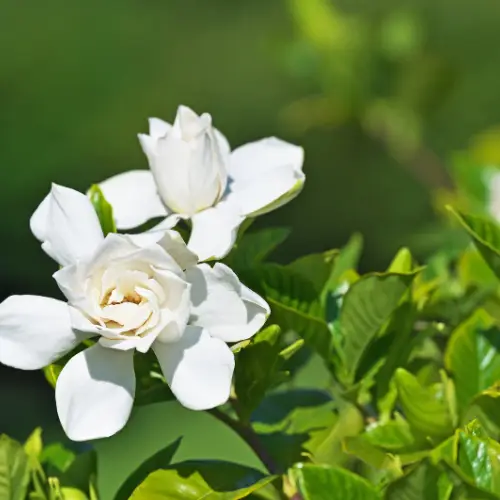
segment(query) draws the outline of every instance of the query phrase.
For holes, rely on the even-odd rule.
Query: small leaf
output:
[[[115,500],[128,500],[136,487],[140,485],[147,477],[151,473],[158,469],[162,469],[170,465],[171,462],[181,443],[181,438],[180,438],[166,447],[160,450],[141,464],[124,482],[115,496]]]
[[[43,447],[42,436],[42,428],[36,428],[33,432],[28,438],[24,445],[25,452],[29,457],[34,459],[38,461],[41,455]]]
[[[27,493],[30,477],[30,469],[28,457],[25,452],[21,444],[5,435],[0,435],[0,498],[7,500],[24,500]]]
[[[382,498],[378,491],[369,483],[363,478],[347,470],[338,468],[305,464],[297,464],[291,471],[291,475],[295,482],[298,489],[304,500],[378,500]]]
[[[129,500],[157,500],[172,499],[198,500],[205,498],[212,500],[234,500],[243,499],[267,485],[274,480],[275,476],[266,477],[258,471],[236,464],[213,460],[215,461],[192,461],[180,463],[163,470],[159,470],[149,475],[144,482],[137,487],[131,496]]]
[[[107,201],[98,185],[92,185],[88,193],[91,202],[97,214],[103,233],[105,236],[110,233],[116,233],[116,227],[114,219],[112,206]]]
[[[340,316],[340,331],[344,339],[343,354],[344,360],[350,380],[354,380],[355,373],[364,352],[390,317],[409,288],[416,274],[384,273],[386,274],[369,274],[362,277],[350,287],[344,298]]]
[[[457,328],[453,333],[447,347],[444,360],[446,368],[450,371],[454,378],[458,403],[461,410],[465,410],[477,394],[487,389],[500,379],[500,330],[494,327],[492,318],[483,310],[476,310],[474,314]]]
[[[500,277],[500,226],[492,220],[483,217],[465,214],[459,212],[454,210],[450,207],[447,208],[455,217],[461,225],[467,232],[472,239],[476,247],[492,270],[496,274],[497,278]]]
[[[75,458],[75,454],[71,451],[66,448],[60,443],[54,443],[45,447],[42,452],[40,459],[41,463],[52,466],[59,471],[63,472],[70,466],[72,462]]]
[[[64,367],[58,364],[51,364],[44,368],[43,369],[44,374],[46,379],[53,388],[55,388],[57,380],[57,379],[63,368]]]
[[[406,418],[413,429],[427,437],[433,438],[437,440],[441,440],[450,435],[453,431],[452,413],[449,404],[440,394],[441,387],[429,388],[431,387],[423,387],[412,374],[403,369],[398,369],[395,374],[395,381],[398,393],[398,398]]]
[[[294,342],[282,350],[279,354],[280,358],[284,361],[288,361],[293,356],[304,346],[304,341],[303,339],[299,339]]]
[[[413,258],[411,253],[409,249],[403,246],[398,252],[392,261],[388,268],[388,272],[395,273],[409,273],[412,271],[413,263]]]

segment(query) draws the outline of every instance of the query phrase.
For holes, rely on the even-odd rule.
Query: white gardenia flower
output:
[[[111,436],[124,427],[132,409],[135,390],[133,355],[136,350],[143,353],[152,348],[173,393],[184,406],[196,410],[208,409],[224,403],[229,396],[235,357],[225,342],[237,342],[251,337],[261,328],[269,314],[269,307],[263,299],[243,285],[227,266],[201,264],[175,231],[158,232],[149,238],[112,234],[104,238],[94,209],[86,196],[71,189],[55,185],[31,218],[31,228],[45,250],[62,266],[53,276],[68,302],[37,296],[10,296],[0,306],[0,362],[21,369],[38,369],[51,364],[86,339],[95,338],[95,344],[72,357],[62,370],[56,385],[56,401],[58,414],[64,429],[71,440],[80,441]]]
[[[204,114],[200,116],[185,106],[180,106],[173,126],[156,118],[149,119],[149,135],[139,134],[140,142],[149,162],[150,171],[136,170],[117,175],[99,184],[105,196],[113,207],[118,229],[128,229],[138,226],[155,217],[166,217],[159,228],[172,228],[181,219],[192,219],[192,231],[188,247],[198,255],[201,261],[222,258],[229,252],[234,243],[238,228],[245,218],[268,212],[288,202],[300,192],[305,180],[302,168],[304,153],[302,148],[276,138],[267,138],[244,145],[231,152],[228,142],[220,132],[213,128],[210,115]]]

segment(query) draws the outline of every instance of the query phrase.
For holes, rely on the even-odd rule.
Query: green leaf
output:
[[[21,444],[5,435],[0,435],[0,498],[7,500],[24,500],[26,496],[30,478],[30,469],[28,457],[25,452]]]
[[[103,233],[105,236],[110,233],[116,233],[116,227],[114,219],[112,206],[107,201],[98,185],[92,185],[88,193],[89,198],[97,214]]]
[[[321,295],[321,302],[324,303],[328,290],[327,286],[335,269],[336,258],[340,255],[338,250],[331,250],[326,252],[307,255],[296,260],[286,266],[289,269],[299,274],[308,280],[312,282],[315,288]]]
[[[330,363],[332,348],[332,335],[325,320],[325,308],[321,301],[322,290],[317,288],[315,283],[303,276],[302,272],[289,267],[276,264],[266,264],[258,267],[246,274],[246,279],[242,280],[253,289],[264,295],[269,303],[272,311],[271,320],[280,325],[283,331],[293,330],[328,363]]]
[[[500,425],[498,417],[500,413],[500,390],[497,382],[494,386],[476,395],[463,417],[463,422],[468,422],[473,419],[477,420],[490,436],[498,440],[500,439]]]
[[[347,470],[338,468],[305,464],[297,464],[291,471],[291,475],[301,495],[304,500],[378,500],[382,497],[375,488],[363,478]]]
[[[64,367],[58,364],[52,364],[43,368],[43,371],[46,379],[53,388],[55,388],[57,380],[57,379],[63,368]]]
[[[450,435],[453,431],[454,426],[453,421],[452,411],[448,402],[442,394],[443,390],[440,383],[437,387],[423,387],[418,381],[415,376],[405,370],[400,368],[395,372],[395,382],[398,393],[398,399],[407,420],[413,429],[427,437],[437,440],[441,440]]]
[[[60,443],[54,443],[45,447],[42,452],[40,459],[41,463],[52,466],[60,472],[64,472],[71,464],[75,458],[75,454],[71,451],[66,448]]]
[[[290,229],[286,228],[271,228],[249,233],[245,233],[241,239],[235,246],[225,261],[230,267],[237,271],[244,269],[251,269],[257,264],[261,263],[275,248],[285,241],[290,234]]]
[[[24,449],[27,456],[34,459],[38,461],[41,455],[43,447],[42,436],[42,428],[36,428],[28,438],[24,445]]]
[[[327,284],[326,289],[329,291],[333,291],[337,289],[341,282],[345,273],[349,270],[356,269],[362,251],[363,243],[363,239],[361,234],[354,234],[349,240],[347,244],[342,248],[335,262],[335,266]]]
[[[394,258],[389,266],[388,271],[394,273],[409,273],[412,271],[413,263],[413,258],[411,253],[409,249],[403,246],[398,252]]]
[[[453,333],[449,341],[444,358],[446,368],[453,376],[455,382],[458,405],[464,411],[477,394],[487,389],[500,379],[500,330],[493,327],[493,320],[485,311],[479,309],[467,320],[460,325]]]
[[[162,469],[170,465],[171,462],[181,443],[181,437],[168,446],[160,450],[140,465],[125,481],[120,488],[115,496],[115,500],[128,500],[134,491],[147,477],[151,473],[158,469]]]
[[[439,468],[425,460],[410,470],[409,473],[388,485],[386,492],[385,499],[390,500],[449,500],[453,486],[447,475]]]
[[[336,407],[329,394],[323,391],[302,389],[294,389],[286,391],[274,392],[267,396],[252,415],[252,426],[259,435],[263,444],[275,462],[281,466],[283,470],[308,456],[315,456],[316,451],[321,447],[336,425],[348,427],[359,424],[357,420],[345,418],[341,424]],[[327,449],[339,459],[341,450],[340,437],[337,443]],[[356,433],[361,430],[357,428]],[[361,420],[361,429],[363,424]]]
[[[416,274],[384,273],[386,274],[369,274],[362,277],[350,287],[344,298],[340,316],[340,331],[344,339],[343,356],[349,378],[353,381],[359,363],[364,353],[379,331],[389,319],[396,309],[402,298],[409,288]]]
[[[464,214],[454,210],[448,206],[449,211],[453,214],[458,221],[470,236],[478,250],[497,277],[500,277],[500,226],[492,220],[479,216]]]
[[[145,481],[134,490],[130,500],[199,500],[203,499],[218,500],[239,500],[262,488],[274,480],[275,476],[266,477],[256,470],[232,463],[217,461],[190,461],[177,464],[166,469],[154,472],[147,477]]]
[[[458,464],[465,474],[472,479],[476,486],[485,490],[496,494],[500,494],[500,445],[492,440],[488,439],[482,439],[475,436],[469,435],[462,431],[459,431],[459,445]]]
[[[280,328],[276,325],[272,325],[263,330],[253,337],[252,342],[238,354],[234,377],[234,384],[236,393],[240,407],[241,415],[245,420],[248,420],[252,412],[258,405],[263,398],[266,392],[273,384],[275,380],[282,362],[279,356],[281,348],[279,343],[280,333]]]
[[[97,457],[96,453],[93,449],[92,451],[88,451],[78,455],[76,457],[61,477],[61,484],[64,486],[73,487],[88,493],[90,483],[91,483],[97,472]]]

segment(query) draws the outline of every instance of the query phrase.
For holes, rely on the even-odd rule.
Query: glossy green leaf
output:
[[[492,220],[480,216],[470,215],[458,212],[449,207],[450,211],[470,236],[478,250],[497,277],[500,277],[500,226]]]
[[[114,219],[112,206],[107,201],[98,185],[92,185],[89,191],[88,195],[93,206],[97,214],[104,235],[116,232],[116,227]]]
[[[385,496],[385,500],[446,500],[450,499],[453,486],[447,475],[440,468],[425,460],[411,469],[407,474],[388,485]]]
[[[346,365],[351,380],[353,380],[359,363],[365,351],[377,335],[379,331],[389,319],[413,281],[415,274],[385,273],[387,274],[369,274],[362,277],[350,287],[344,298],[340,316],[340,329],[344,342],[343,352]]]
[[[128,500],[135,489],[137,487],[146,479],[148,475],[156,470],[165,468],[170,465],[171,462],[181,443],[181,437],[179,439],[159,451],[145,461],[127,478],[118,491],[114,498],[116,500]]]
[[[361,477],[345,469],[334,468],[323,466],[304,464],[297,464],[291,471],[291,475],[299,492],[304,500],[379,500],[382,498],[379,492],[369,483]]]
[[[58,364],[51,364],[46,367],[42,368],[46,379],[53,388],[55,388],[57,380],[57,379],[63,368],[63,366]]]
[[[41,455],[43,447],[42,434],[42,428],[36,428],[28,438],[24,444],[24,448],[26,455],[31,458],[38,460]]]
[[[243,269],[250,269],[263,261],[273,250],[287,239],[291,231],[287,228],[269,228],[249,233],[246,232],[237,243],[225,261],[230,267],[237,271]]]
[[[500,494],[500,444],[490,439],[484,439],[469,435],[462,431],[459,434],[459,445],[458,464],[464,473],[471,478],[476,486],[485,490],[496,494]]]
[[[425,436],[439,440],[451,435],[454,427],[452,411],[448,402],[442,393],[443,391],[442,387],[423,387],[418,381],[415,376],[403,369],[398,369],[395,374],[395,382],[398,393],[398,399],[407,420],[411,427]]]
[[[263,330],[253,337],[252,342],[238,354],[234,377],[234,385],[241,413],[244,419],[248,420],[252,412],[260,402],[264,396],[267,390],[271,388],[281,366],[282,361],[279,355],[281,350],[279,342],[280,334],[280,329],[277,325],[272,325]]]
[[[199,500],[203,499],[218,500],[236,500],[244,498],[264,487],[274,480],[275,476],[266,477],[258,471],[236,464],[217,461],[194,461],[180,463],[163,470],[159,470],[149,475],[144,482],[137,487],[131,496],[129,500]]]
[[[11,439],[5,435],[0,435],[0,498],[7,500],[24,500],[26,496],[30,477],[30,469],[28,457],[20,443]]]
[[[493,327],[493,322],[490,316],[483,310],[476,310],[474,314],[454,331],[448,344],[445,355],[445,365],[454,378],[458,404],[461,409],[465,410],[475,396],[479,393],[487,389],[500,379],[500,329]]]
[[[271,307],[272,313],[270,320],[280,325],[283,331],[293,330],[329,364],[332,351],[332,335],[325,320],[325,308],[321,301],[322,290],[317,288],[314,282],[305,277],[299,272],[289,267],[276,264],[267,264],[259,267],[246,274],[241,276],[244,282],[253,289],[265,296]]]

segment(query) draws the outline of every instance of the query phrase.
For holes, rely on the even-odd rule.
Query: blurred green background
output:
[[[275,257],[281,260],[342,245],[355,230],[365,235],[364,269],[382,269],[399,246],[410,243],[421,257],[433,248],[433,192],[451,185],[445,168],[452,152],[466,148],[473,136],[500,123],[500,29],[500,4],[491,0],[377,0],[208,0],[117,0],[76,2],[23,0],[0,2],[0,151],[2,234],[0,299],[17,292],[59,296],[50,274],[56,269],[29,231],[28,218],[54,181],[81,190],[116,173],[147,166],[135,134],[146,131],[148,116],[171,120],[181,102],[200,112],[208,111],[234,146],[272,134],[305,147],[307,184],[298,200],[259,220],[254,226],[285,225],[295,229],[290,239]],[[184,456],[210,456],[215,446],[223,459],[235,455],[239,461],[253,460],[243,444],[221,431],[209,416],[187,412],[172,404],[141,410],[123,434],[99,444],[105,499],[125,472],[144,456],[185,432]],[[59,436],[52,393],[40,374],[0,370],[0,431],[23,439],[35,425],[43,425],[49,440]],[[145,449],[136,449],[138,432]],[[124,469],[115,468],[118,452]],[[134,440],[134,454],[130,456],[131,436]]]

